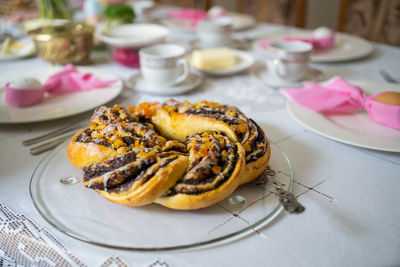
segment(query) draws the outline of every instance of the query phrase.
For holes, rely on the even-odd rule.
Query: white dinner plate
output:
[[[253,65],[255,61],[254,57],[250,53],[243,51],[239,50],[231,49],[232,54],[235,56],[236,60],[236,64],[228,68],[211,70],[203,69],[198,69],[192,66],[192,67],[201,72],[207,74],[217,76],[226,76],[235,74],[243,71],[249,68]]]
[[[8,77],[1,77],[0,86],[0,123],[22,123],[43,121],[55,119],[69,116],[84,112],[106,103],[119,95],[123,88],[123,83],[117,76],[88,67],[78,67],[79,72],[91,73],[102,80],[116,80],[118,81],[106,87],[102,88],[60,95],[46,95],[44,99],[39,103],[35,105],[27,107],[19,108],[8,105],[5,101],[5,95],[4,84],[21,75],[28,75],[17,73]],[[29,71],[29,77],[35,77],[43,83],[50,75],[60,70],[62,68],[55,68],[50,71],[44,69],[38,70]]]
[[[235,31],[239,31],[247,29],[254,27],[257,23],[255,19],[251,15],[233,12],[227,12],[227,16],[232,20],[232,29]],[[163,19],[162,23],[167,26],[175,29],[181,31],[190,32],[194,32],[196,29],[196,27],[191,26],[191,22],[189,20],[170,18],[168,18],[164,20]]]
[[[366,148],[384,151],[395,152],[400,152],[400,131],[377,123],[371,120],[367,112],[364,110],[342,115],[323,115],[303,107],[292,101],[287,100],[287,108],[291,116],[307,128],[321,135],[337,141],[356,146]],[[382,91],[396,91],[400,92],[400,86],[398,85],[380,82],[362,81],[351,81],[349,82],[360,87],[369,95]]]
[[[143,78],[140,72],[130,77],[127,81],[127,86],[137,91],[144,93],[167,96],[168,95],[179,95],[194,89],[199,86],[202,81],[202,77],[197,74],[193,73],[189,73],[188,77],[180,83],[176,85],[165,87],[167,86],[158,86],[152,85],[146,82]]]
[[[311,57],[311,61],[316,62],[333,62],[348,61],[357,59],[365,57],[371,54],[373,50],[373,45],[368,41],[360,37],[343,33],[336,33],[335,38],[335,44],[333,48],[325,50],[318,51],[314,51]],[[312,34],[312,31],[302,30],[288,30],[266,36],[259,39],[253,42],[253,48],[259,51],[266,51],[266,48],[261,45],[262,40],[278,41],[282,41],[286,37],[310,38]]]
[[[32,39],[28,37],[24,38],[14,41],[16,44],[20,44],[24,46],[19,49],[12,49],[11,53],[5,54],[0,54],[0,61],[11,60],[19,59],[33,55],[36,51],[34,43]]]

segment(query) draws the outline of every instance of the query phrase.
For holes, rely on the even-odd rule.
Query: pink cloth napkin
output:
[[[335,77],[327,83],[323,85],[313,82],[304,82],[304,88],[286,88],[282,89],[286,95],[288,95],[299,104],[312,110],[318,112],[345,112],[361,108],[363,107],[364,100],[366,97],[361,88],[352,85],[339,77]]]
[[[51,76],[47,79],[43,85],[44,89],[49,93],[54,94],[61,94],[73,92],[80,91],[90,90],[96,88],[102,88],[107,86],[116,81],[117,80],[105,81],[100,80],[92,74],[88,73],[79,73],[76,69],[72,64],[68,64],[59,72]]]
[[[167,14],[170,18],[187,20],[190,21],[190,26],[192,27],[196,27],[198,22],[201,20],[209,17],[209,15],[207,12],[200,10],[188,8],[184,8],[177,11],[171,11]]]
[[[11,87],[10,88],[10,83],[7,83],[5,87],[5,101],[9,104],[16,107],[24,107],[34,105],[38,103],[43,99],[45,92],[43,89],[15,89]]]
[[[275,41],[264,39],[266,40],[261,40],[259,43],[260,46],[265,49],[268,48],[269,45],[273,42]]]
[[[129,67],[136,68],[140,68],[140,59],[139,54],[137,49],[131,48],[115,48],[111,55],[114,60],[124,66]]]
[[[5,99],[8,104],[18,107],[24,107],[33,105],[38,103],[43,99],[46,92],[52,94],[62,94],[80,91],[85,91],[97,88],[103,88],[115,82],[117,80],[106,81],[102,81],[90,73],[79,73],[72,64],[68,64],[59,72],[49,77],[40,89],[31,89],[27,88],[21,89],[12,88],[9,82],[6,86],[5,91],[6,95]]]
[[[284,40],[287,41],[299,41],[308,43],[312,45],[313,45],[313,42],[311,38],[307,38],[291,37],[285,37]]]
[[[281,91],[284,95],[302,106],[303,106],[316,112],[325,113],[343,113],[362,108],[365,108],[372,120],[379,123],[396,129],[400,129],[400,107],[388,105],[374,101],[378,93],[367,98],[362,89],[347,82],[339,77],[335,77],[323,85],[313,82],[304,82],[304,88],[282,88]]]

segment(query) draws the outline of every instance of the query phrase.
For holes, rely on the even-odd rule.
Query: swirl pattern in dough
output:
[[[155,202],[170,208],[187,210],[207,207],[215,204],[227,197],[241,184],[251,181],[260,174],[268,163],[270,152],[269,143],[262,129],[252,120],[248,118],[235,107],[204,101],[198,103],[180,102],[169,100],[163,104],[155,103],[143,103],[137,107],[124,108],[119,106],[98,108],[92,117],[88,127],[76,133],[68,146],[68,157],[75,167],[83,169],[84,175],[84,186],[95,190],[106,199],[119,204],[134,206],[141,206]]]

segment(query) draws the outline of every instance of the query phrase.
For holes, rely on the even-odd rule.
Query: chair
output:
[[[339,14],[338,29],[340,31],[358,35],[370,40],[400,46],[400,0],[342,0]]]
[[[207,7],[208,0],[155,0],[156,3],[162,4],[175,6],[185,8],[195,8],[205,10],[209,9]]]
[[[234,11],[249,14],[253,16],[259,21],[264,21],[281,24],[291,25],[299,27],[304,27],[305,21],[306,0],[234,0],[236,1],[228,0],[156,0],[157,3],[173,5],[183,7],[197,8],[207,10],[211,7],[216,5],[221,6],[230,11]]]
[[[238,12],[247,13],[252,15],[259,21],[263,21],[275,23],[280,24],[290,25],[298,27],[304,27],[305,23],[305,16],[306,10],[307,0],[238,0],[237,10]]]

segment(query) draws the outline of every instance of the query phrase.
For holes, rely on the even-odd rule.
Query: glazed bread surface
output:
[[[263,172],[269,161],[271,152],[270,145],[263,130],[252,120],[246,117],[241,111],[234,107],[206,101],[194,103],[169,100],[164,103],[143,103],[136,107],[101,107],[96,110],[91,119],[88,127],[77,132],[72,138],[68,147],[68,157],[72,165],[84,171],[84,186],[92,189],[108,200],[122,205],[141,206],[154,202],[173,209],[187,210],[203,208],[216,204],[227,197],[240,185],[252,181]]]

